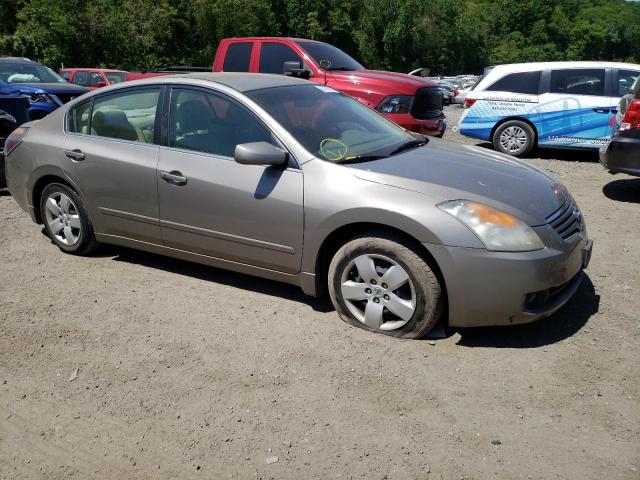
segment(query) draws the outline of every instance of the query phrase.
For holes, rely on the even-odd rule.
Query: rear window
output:
[[[493,84],[485,89],[488,91],[501,91],[524,94],[535,95],[539,92],[540,71],[536,71],[532,72],[522,72],[509,74],[493,83]]]
[[[223,67],[223,71],[230,72],[248,72],[249,70],[251,53],[253,45],[253,42],[240,42],[236,43],[233,43],[228,46],[225,57]]]
[[[631,93],[635,82],[639,78],[640,72],[632,70],[618,70],[618,87],[617,96],[621,97]]]
[[[605,69],[564,69],[560,70],[555,70],[551,71],[550,93],[556,93],[572,95],[581,95],[604,96],[605,73]]]

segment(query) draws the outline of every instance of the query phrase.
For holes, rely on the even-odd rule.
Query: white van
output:
[[[608,143],[619,100],[627,93],[640,73],[640,65],[625,63],[603,62],[543,62],[535,63],[501,65],[486,68],[484,74],[476,85],[467,95],[464,102],[465,109],[459,124],[460,134],[492,142],[496,150],[515,156],[525,155],[535,146],[545,147],[598,148],[602,145]]]

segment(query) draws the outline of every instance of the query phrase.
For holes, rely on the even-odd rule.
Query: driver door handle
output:
[[[180,186],[184,186],[187,182],[187,177],[183,176],[181,172],[173,170],[169,172],[165,171],[161,171],[160,174],[161,178],[173,185]]]
[[[81,161],[85,159],[85,154],[80,151],[82,150],[76,149],[72,150],[69,150],[65,151],[65,155],[69,158],[75,161]]]

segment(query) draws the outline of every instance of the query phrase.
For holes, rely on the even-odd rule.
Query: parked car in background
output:
[[[492,142],[496,150],[515,156],[526,155],[534,146],[547,147],[598,149],[609,141],[617,104],[628,89],[630,79],[640,75],[640,65],[625,63],[603,62],[548,62],[504,65],[487,68],[483,77],[467,95],[464,104],[466,108],[459,124],[461,134],[471,137]]]
[[[459,91],[458,87],[454,84],[450,82],[446,81],[440,81],[436,83],[441,88],[443,95],[443,99],[444,105],[449,105],[453,103],[455,98]]]
[[[296,75],[349,94],[364,104],[378,111],[394,122],[410,131],[442,137],[447,125],[446,117],[443,112],[442,92],[437,85],[423,78],[402,73],[368,70],[348,55],[332,45],[312,40],[275,37],[224,38],[218,46],[213,65],[214,72],[246,72]]]
[[[610,143],[600,151],[600,162],[606,170],[613,174],[618,173],[624,173],[640,177],[640,77],[636,77],[634,86],[630,90],[620,101],[613,130],[614,130]]]
[[[59,72],[64,79],[71,83],[85,87],[89,90],[93,90],[99,88],[119,83],[125,81],[128,72],[121,70],[94,68],[62,68]]]
[[[6,139],[13,130],[23,123],[27,121],[27,111],[29,103],[27,97],[22,95],[14,95],[6,96],[0,95],[0,190],[6,187],[4,163],[4,144]]]
[[[199,72],[212,72],[211,68],[207,67],[183,66],[170,66],[161,68],[136,72],[128,72],[124,81],[130,81],[169,75]]]
[[[463,83],[455,97],[453,103],[462,105],[464,104],[464,100],[469,92],[470,92],[475,84],[475,82],[466,82],[468,83]]]
[[[6,57],[0,59],[0,96],[26,96],[29,102],[26,119],[31,120],[42,118],[62,105],[88,91],[86,88],[70,84],[50,68],[25,58]]]
[[[578,288],[591,255],[592,241],[588,239],[583,217],[567,189],[543,171],[478,147],[461,145],[408,132],[346,94],[326,86],[292,77],[238,73],[212,73],[153,78],[97,90],[46,118],[18,129],[7,140],[7,180],[13,197],[64,253],[87,254],[98,241],[136,248],[298,285],[308,294],[318,296],[327,290],[341,319],[363,329],[403,338],[418,338],[431,331],[445,311],[451,326],[506,325],[530,322],[548,316],[569,301]]]

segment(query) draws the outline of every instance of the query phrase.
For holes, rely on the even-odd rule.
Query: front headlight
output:
[[[414,97],[409,95],[392,95],[384,98],[376,108],[379,112],[388,114],[409,113]]]
[[[483,204],[466,200],[455,200],[439,204],[438,207],[458,219],[477,235],[488,250],[517,252],[543,249],[544,245],[532,228],[514,216]]]
[[[54,100],[50,98],[47,94],[39,93],[30,93],[26,95],[28,99],[30,104],[37,103],[55,103]]]

